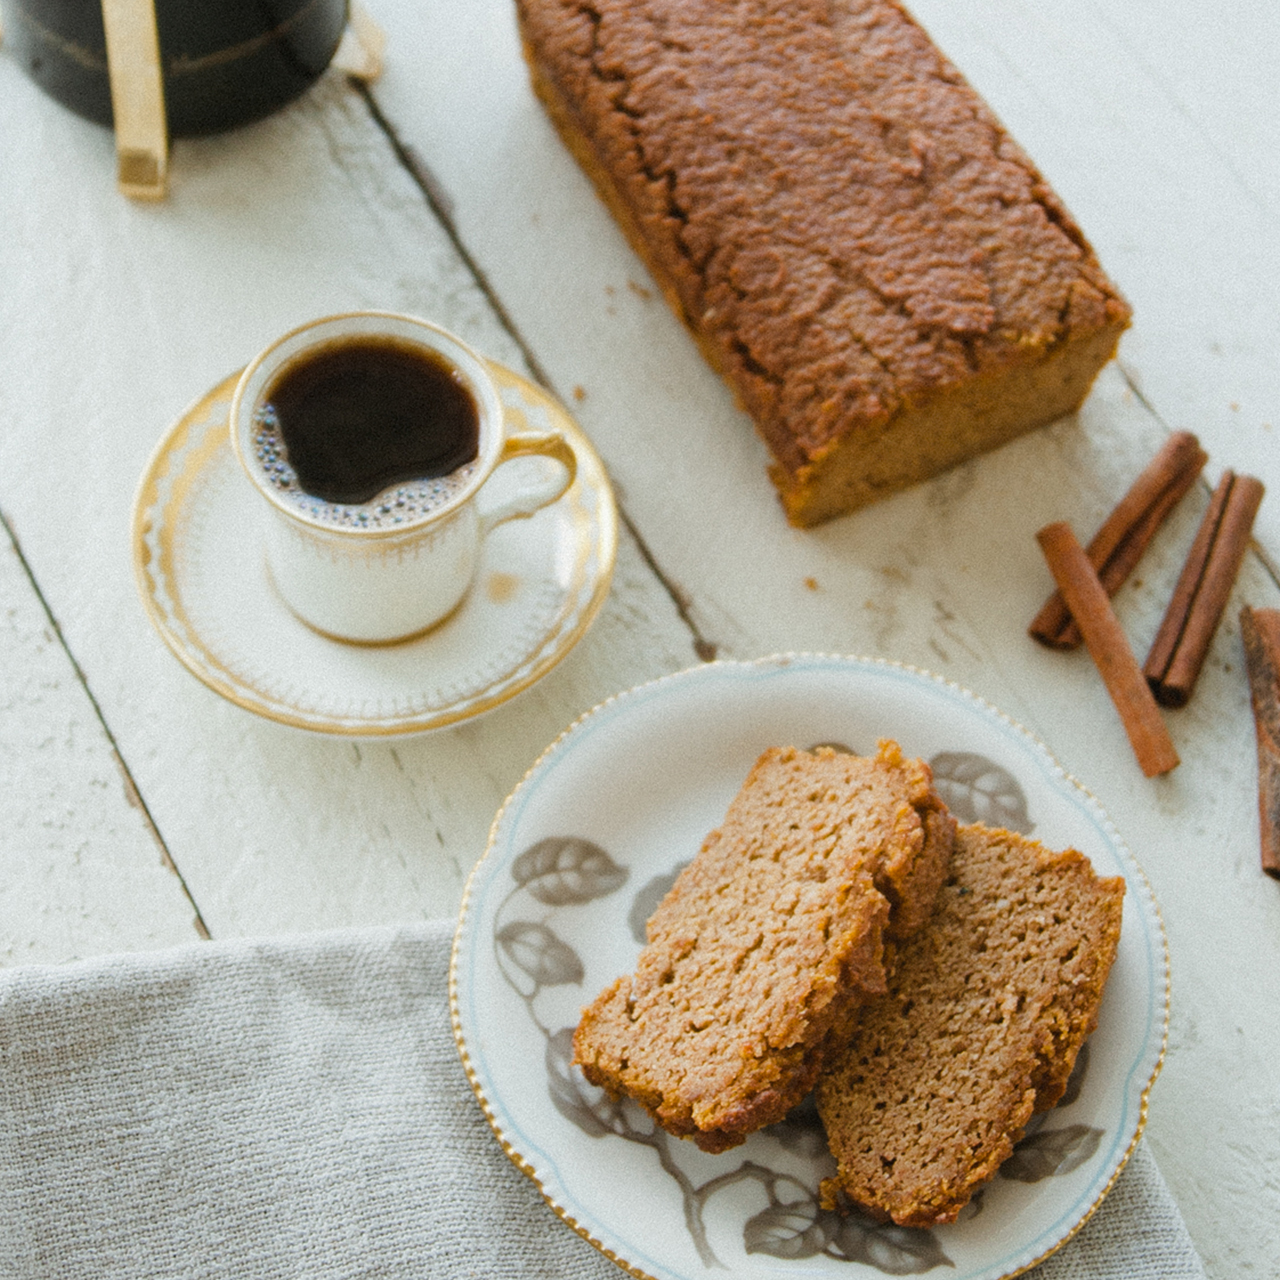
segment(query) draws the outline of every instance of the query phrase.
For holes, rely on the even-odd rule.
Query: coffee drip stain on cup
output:
[[[287,462],[301,491],[330,503],[363,505],[388,488],[408,481],[446,476],[476,458],[479,444],[479,410],[473,395],[448,361],[430,350],[388,337],[370,336],[327,344],[288,363],[268,389],[260,412],[262,428],[277,431]]]

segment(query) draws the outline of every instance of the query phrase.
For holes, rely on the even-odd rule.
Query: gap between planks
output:
[[[73,653],[23,551],[15,529],[6,515],[0,510],[0,522],[18,561],[44,613],[56,643],[64,654],[104,734],[122,778],[128,803],[139,811],[160,852],[162,865],[175,876],[193,912],[193,925],[198,936],[204,940],[211,940],[211,935],[184,877],[173,858],[102,710],[89,684],[86,674]]]

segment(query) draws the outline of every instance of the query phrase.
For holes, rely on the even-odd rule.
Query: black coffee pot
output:
[[[148,164],[163,169],[168,137],[218,132],[262,118],[301,94],[329,66],[348,21],[348,0],[3,0],[4,38],[29,75],[53,97],[86,118],[117,128],[121,186],[128,191],[131,163],[143,189],[149,176],[160,181],[160,191],[130,190],[129,195],[163,194],[163,174],[147,174]],[[141,140],[131,161],[124,133]]]

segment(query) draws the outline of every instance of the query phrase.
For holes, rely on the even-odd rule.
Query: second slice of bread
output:
[[[949,1222],[1009,1155],[1033,1112],[1050,1109],[1061,1097],[1081,1046],[1096,1024],[1099,1006],[1120,935],[1124,880],[1097,878],[1088,860],[1078,851],[1053,852],[1034,840],[975,824],[957,830],[951,871],[928,926],[903,946],[886,995],[862,1009],[855,1033],[833,1058],[817,1089],[818,1105],[839,1174],[822,1185],[826,1204],[852,1203],[879,1219],[919,1228]]]

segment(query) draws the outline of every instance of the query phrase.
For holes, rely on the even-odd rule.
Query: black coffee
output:
[[[420,347],[383,337],[345,338],[288,364],[267,391],[261,416],[274,424],[299,490],[329,503],[363,504],[394,485],[449,475],[477,457],[479,438],[479,411],[472,394],[445,359]]]

